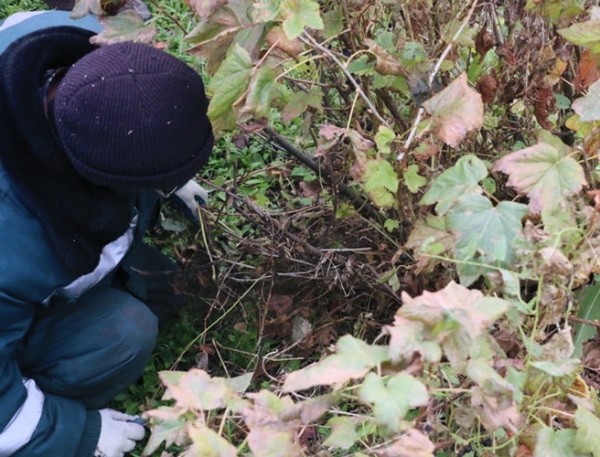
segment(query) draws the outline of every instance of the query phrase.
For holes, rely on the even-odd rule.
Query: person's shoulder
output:
[[[0,54],[15,40],[29,33],[42,29],[60,26],[73,26],[89,30],[93,32],[100,33],[102,28],[98,20],[95,16],[91,15],[86,16],[80,19],[72,19],[70,16],[70,11],[63,11],[51,10],[53,11],[31,12],[26,12],[16,13],[8,17],[5,21],[0,24]]]

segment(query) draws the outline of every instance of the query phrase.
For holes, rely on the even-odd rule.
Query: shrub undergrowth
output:
[[[128,13],[103,18],[105,32],[97,37],[99,44],[136,36],[178,55],[203,73],[211,99],[209,113],[219,140],[215,155],[199,180],[211,190],[211,205],[200,209],[201,227],[195,230],[165,208],[162,230],[152,239],[183,264],[179,290],[196,300],[184,318],[168,330],[143,381],[118,400],[130,411],[141,404],[152,432],[142,455],[233,456],[451,456],[600,456],[600,405],[597,398],[599,355],[596,335],[600,237],[598,180],[600,9],[594,2],[549,0],[516,2],[248,0],[169,1],[148,0],[154,17],[145,23]],[[75,13],[99,12],[99,0],[80,0]]]

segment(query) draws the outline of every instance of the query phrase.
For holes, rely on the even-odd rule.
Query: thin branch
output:
[[[454,44],[462,32],[469,22],[473,14],[478,3],[478,0],[474,0],[469,11],[468,12],[466,17],[459,28],[442,53],[435,66],[429,76],[428,81],[429,87],[432,84],[446,57],[451,50]],[[404,152],[399,153],[397,160],[400,161],[404,156],[406,151],[408,151],[417,133],[418,127],[421,121],[425,111],[423,107],[419,108],[419,109],[411,130],[404,147]]]
[[[313,46],[333,60],[340,68],[345,75],[355,88],[357,92],[365,102],[369,108],[382,124],[390,128],[388,122],[381,116],[372,102],[371,102],[362,89],[344,65],[331,51],[320,44],[311,36],[305,32],[298,38],[306,44]]]
[[[269,126],[264,131],[277,146],[282,149],[305,165],[319,176],[325,178],[333,183],[333,179],[330,173],[316,162],[310,157],[296,148]],[[385,219],[382,214],[377,211],[369,202],[350,187],[342,183],[338,183],[337,186],[340,192],[346,196],[352,203],[356,210],[377,221],[383,223]]]

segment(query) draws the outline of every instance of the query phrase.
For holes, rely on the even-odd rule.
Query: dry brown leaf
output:
[[[483,61],[488,51],[494,47],[496,43],[493,35],[488,31],[485,26],[482,26],[475,39],[475,46],[476,50],[480,56],[479,62]]]
[[[547,83],[543,82],[538,84],[534,106],[534,112],[537,122],[546,130],[552,130],[552,123],[548,119],[549,115],[549,111],[554,101],[554,97],[550,86]]]
[[[299,55],[302,50],[300,43],[298,39],[290,40],[285,33],[282,28],[277,26],[271,29],[265,38],[268,44],[284,52],[295,59],[297,59]]]
[[[478,80],[475,87],[477,91],[481,94],[483,103],[488,104],[492,104],[496,96],[498,89],[498,81],[494,71],[491,73],[486,75],[482,75]]]
[[[587,49],[582,52],[574,82],[575,88],[579,94],[584,91],[600,78],[600,70],[598,67],[598,60],[592,55],[590,50]]]

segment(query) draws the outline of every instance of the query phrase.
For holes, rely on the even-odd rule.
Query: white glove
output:
[[[198,212],[198,205],[205,206],[208,201],[208,192],[193,180],[189,180],[184,186],[175,191],[171,198],[172,203],[176,206],[184,210],[186,217],[196,225],[199,225]]]
[[[129,452],[135,448],[136,442],[144,437],[145,433],[144,427],[135,421],[139,420],[139,417],[129,415],[110,409],[104,409],[99,411],[101,416],[101,428],[99,440],[93,457],[123,457],[125,453]]]

